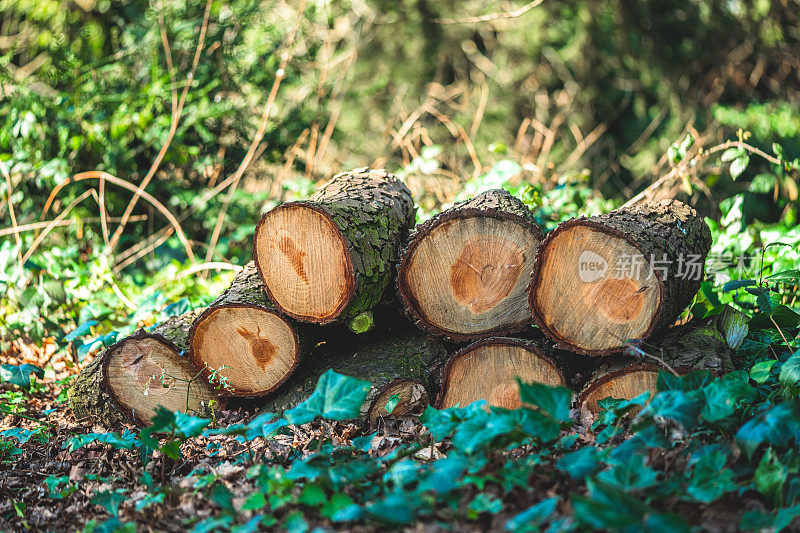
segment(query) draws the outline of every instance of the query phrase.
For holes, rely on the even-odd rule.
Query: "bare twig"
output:
[[[285,70],[292,56],[291,49],[305,9],[305,0],[303,0],[299,8],[296,21],[287,39],[285,50],[278,69],[255,135],[242,161],[234,174],[210,191],[220,191],[231,184],[231,192],[216,223],[206,258],[210,259],[213,255],[213,251],[221,230],[222,219],[234,190],[240,179],[251,163],[265,133],[266,127],[281,83],[285,76]]]
[[[178,221],[175,217],[164,205],[151,195],[145,191],[129,182],[102,171],[88,171],[76,175],[62,183],[53,190],[47,200],[42,214],[46,214],[56,195],[66,184],[91,179],[103,179],[111,183],[132,191],[139,191],[142,197],[156,208],[170,223],[176,232],[179,239],[184,246],[188,256],[193,263],[196,260],[190,243],[186,237]]]
[[[73,209],[81,202],[92,194],[97,192],[93,189],[89,189],[80,195],[69,204],[67,208],[54,219],[34,240],[21,260],[23,265],[33,254],[44,239],[56,225],[56,223],[64,219],[69,213]]]
[[[232,270],[236,272],[241,271],[242,267],[240,266],[224,262],[206,262],[193,265],[183,270],[176,275],[148,286],[141,292],[142,295],[146,295],[151,293],[163,286],[182,278],[202,271],[211,270]]]
[[[212,0],[207,0],[204,16],[192,65],[182,92],[176,106],[173,110],[170,128],[165,141],[147,173],[134,193],[126,208],[121,221],[114,232],[105,251],[106,254],[111,254],[116,247],[126,224],[136,204],[159,167],[166,153],[177,130],[180,115],[190,88],[194,80],[195,74],[203,47],[211,9]],[[167,44],[166,52],[170,52]]]
[[[56,227],[72,226],[77,224],[79,220],[72,220],[67,219],[59,221],[51,220],[19,225],[14,227],[0,229],[0,236],[10,235],[16,232],[24,232],[42,229],[52,224]],[[129,218],[129,222],[138,222],[147,220],[147,215],[136,215]],[[82,218],[80,222],[102,222],[101,217],[90,217],[88,218]],[[117,222],[122,219],[119,217],[107,217],[107,221],[112,222]]]
[[[22,244],[17,223],[12,200],[13,185],[10,175],[4,163],[0,160],[0,168],[6,180],[7,186],[7,203],[12,224],[12,228],[17,245],[17,253],[18,265],[21,269],[24,263],[22,260]]]
[[[477,23],[497,20],[517,18],[543,3],[543,0],[535,0],[513,11],[490,14],[479,16],[456,19],[432,19],[432,22],[440,24],[454,24]]]

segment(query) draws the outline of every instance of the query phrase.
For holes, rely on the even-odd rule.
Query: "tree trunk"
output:
[[[309,397],[315,388],[320,376],[330,368],[341,374],[369,381],[372,385],[359,418],[369,427],[375,427],[382,417],[396,417],[419,411],[435,397],[438,386],[438,373],[446,360],[447,353],[441,344],[418,333],[392,336],[376,343],[364,343],[356,349],[332,352],[324,347],[280,388],[266,399],[265,410],[278,413],[296,406]],[[390,413],[385,408],[391,397],[397,393],[399,400]]]
[[[526,289],[542,234],[530,210],[505,190],[494,189],[456,205],[417,227],[402,254],[397,283],[398,290],[407,312],[420,328],[453,341],[459,342],[479,339],[491,334],[517,332],[531,323],[531,316],[526,299]]]
[[[225,396],[248,397],[257,397],[265,395],[279,387],[293,372],[307,350],[310,328],[278,313],[274,305],[267,297],[254,263],[250,262],[237,275],[230,286],[193,323],[189,337],[190,357],[193,364],[202,371],[205,379]]]
[[[671,200],[655,204],[644,204],[589,218],[578,218],[562,223],[542,242],[534,267],[529,288],[529,302],[535,321],[545,334],[565,349],[592,356],[619,352],[633,340],[645,339],[673,324],[700,287],[705,259],[711,244],[711,231],[695,210],[677,201]]]
[[[613,357],[599,368],[578,395],[576,404],[596,415],[600,411],[599,400],[608,397],[630,400],[648,390],[653,396],[656,392],[656,379],[660,371],[672,372],[682,375],[695,370],[707,370],[717,376],[735,370],[730,356],[733,350],[720,329],[727,326],[718,316],[711,319],[693,321],[688,324],[671,328],[662,336],[628,350],[629,355]]]
[[[438,408],[446,408],[459,404],[463,407],[478,400],[486,400],[489,405],[513,409],[521,406],[517,376],[524,382],[538,382],[553,386],[562,386],[566,383],[563,373],[542,344],[521,339],[502,337],[493,337],[478,341],[460,350],[451,357],[444,369],[442,383],[437,402]]]
[[[410,192],[400,180],[385,171],[363,168],[340,174],[305,201],[286,203],[266,213],[257,226],[254,238],[254,258],[268,296],[281,312],[299,320],[321,324],[342,321],[358,334],[372,328],[371,310],[380,300],[392,276],[402,240],[415,222],[415,206]]]
[[[181,352],[186,350],[188,332],[192,322],[197,315],[197,310],[170,319],[157,326],[150,332],[140,330],[106,349],[81,371],[80,375],[76,377],[68,393],[69,400],[77,419],[103,423],[108,426],[116,426],[122,422],[135,423],[142,426],[148,424],[160,404],[170,410],[202,415],[208,410],[211,402],[217,400],[217,394],[199,377],[199,372]]]

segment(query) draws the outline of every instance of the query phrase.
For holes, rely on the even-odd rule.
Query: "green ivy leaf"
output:
[[[384,408],[387,413],[392,413],[395,408],[400,400],[400,394],[393,394],[388,400]]]
[[[555,512],[558,501],[558,497],[553,497],[541,501],[515,516],[506,522],[505,529],[515,533],[535,530],[552,516]]]
[[[680,426],[683,432],[687,433],[693,430],[697,423],[700,410],[699,402],[694,395],[683,391],[673,390],[666,390],[655,395],[653,399],[640,413],[636,419],[637,423],[655,418],[667,419],[672,421]]]
[[[769,379],[772,367],[777,363],[777,360],[772,359],[772,360],[763,361],[756,364],[752,367],[749,374],[750,378],[758,384],[763,384]]]
[[[796,270],[788,270],[777,273],[766,277],[765,281],[777,282],[778,283],[796,284],[800,284],[800,270],[794,269]]]
[[[113,517],[117,516],[119,506],[126,498],[125,493],[126,489],[119,488],[113,491],[105,491],[96,493],[91,502],[93,504],[100,505]]]
[[[10,383],[18,386],[24,389],[29,389],[31,384],[30,375],[32,373],[40,378],[44,378],[44,370],[36,365],[28,364],[16,365],[4,364],[0,366],[0,383]]]
[[[787,477],[788,470],[779,460],[771,447],[763,455],[759,465],[756,469],[754,475],[754,484],[756,489],[772,503],[776,507],[782,505],[783,501],[783,487]]]
[[[593,446],[587,446],[563,455],[556,463],[557,468],[566,472],[573,480],[582,480],[587,476],[593,474],[599,470],[602,466],[599,462],[600,453],[598,449]]]
[[[774,406],[761,412],[746,422],[738,431],[735,437],[736,443],[746,454],[748,458],[752,457],[759,445],[766,443],[775,446],[782,446],[788,443],[800,429],[800,418],[796,409],[791,403],[786,402]]]
[[[782,531],[789,526],[794,519],[800,515],[800,504],[791,507],[780,509],[775,513],[763,513],[759,511],[748,511],[743,514],[740,524],[741,529],[747,531]]]
[[[201,418],[185,414],[177,411],[174,415],[174,424],[178,431],[186,438],[191,438],[200,435],[205,428],[212,423],[210,419]]]
[[[116,449],[129,449],[140,446],[141,443],[132,432],[126,429],[121,435],[114,433],[90,433],[73,437],[63,444],[63,448],[68,448],[71,453],[89,444],[96,442],[100,442],[108,445]]]
[[[334,493],[327,502],[324,503],[320,510],[320,514],[324,517],[331,519],[341,511],[349,507],[354,503],[352,498],[346,494],[342,493]]]
[[[738,489],[733,471],[725,468],[728,455],[719,449],[708,451],[704,450],[692,456],[690,463],[694,467],[687,488],[687,494],[696,500],[705,503],[710,503],[716,500],[726,493]]]
[[[290,424],[302,424],[310,422],[318,416],[333,420],[346,420],[358,417],[370,387],[370,382],[338,374],[332,370],[328,370],[320,377],[315,390],[310,397],[293,409],[286,411],[285,417]]]
[[[702,405],[701,416],[709,422],[716,422],[732,416],[735,412],[735,406],[738,401],[751,395],[755,392],[748,384],[748,374],[744,371],[735,371],[715,380],[702,389],[701,392],[705,400]]]
[[[780,368],[779,380],[782,385],[787,388],[793,388],[800,380],[800,350],[798,350],[784,362],[782,364]]]
[[[470,503],[467,509],[467,515],[469,519],[474,520],[478,519],[479,515],[482,513],[496,514],[502,510],[503,504],[501,500],[496,497],[480,491]]]
[[[395,494],[393,493],[386,496],[366,505],[365,509],[370,516],[375,520],[383,524],[395,526],[412,523],[416,518],[416,511],[421,507],[422,502],[418,494],[412,493]]]
[[[558,422],[565,422],[570,420],[569,408],[572,398],[572,391],[564,387],[552,387],[538,382],[526,383],[522,382],[519,378],[516,378],[520,391],[520,398],[523,403],[533,405],[539,408]]]

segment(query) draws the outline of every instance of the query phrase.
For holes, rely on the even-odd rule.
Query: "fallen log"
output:
[[[342,321],[358,334],[372,328],[371,310],[380,300],[392,276],[401,241],[415,222],[415,207],[410,191],[399,179],[385,171],[362,168],[336,176],[307,200],[283,204],[264,214],[257,226],[254,237],[254,258],[268,296],[281,312],[299,320],[321,324]]]
[[[222,395],[240,397],[257,397],[266,395],[280,386],[293,372],[308,349],[310,329],[278,313],[275,306],[267,297],[254,263],[250,262],[237,275],[229,287],[194,321],[189,334],[189,358],[210,385],[218,387]]]
[[[705,259],[711,244],[710,230],[700,215],[692,208],[677,201],[672,200],[654,204],[646,204],[618,210],[597,217],[572,219],[559,225],[540,245],[529,288],[529,303],[536,323],[546,335],[564,349],[591,356],[620,352],[632,340],[646,339],[673,324],[700,287]]]
[[[332,352],[324,347],[315,351],[313,359],[309,361],[281,387],[268,397],[262,404],[266,411],[277,413],[295,407],[312,394],[321,375],[331,368],[338,373],[369,381],[371,387],[359,418],[366,426],[375,428],[380,419],[387,417],[398,417],[419,411],[435,397],[440,373],[447,358],[446,350],[440,343],[418,333],[395,335],[378,342],[362,343],[359,347]],[[387,404],[394,395],[400,396],[391,410],[386,409]]]
[[[527,305],[526,288],[542,234],[530,210],[505,190],[495,189],[481,194],[470,200],[457,204],[417,227],[402,253],[397,282],[398,292],[409,315],[420,328],[453,341],[475,340],[491,334],[509,334],[525,328],[531,321],[531,314]]]
[[[524,382],[538,382],[553,386],[564,386],[566,382],[563,373],[542,344],[520,339],[504,337],[493,337],[478,341],[460,350],[451,357],[444,369],[441,389],[436,403],[439,409],[455,406],[459,404],[463,407],[479,400],[486,400],[488,405],[513,409],[521,406],[517,376]]]
[[[197,315],[196,311],[171,318],[148,332],[140,330],[107,348],[82,370],[73,382],[68,392],[69,401],[77,420],[85,420],[110,426],[117,426],[120,422],[135,423],[142,426],[147,425],[159,406],[172,410],[198,415],[206,414],[213,402],[218,401],[217,394],[199,377],[199,372],[182,353],[186,351],[186,341],[191,323]]]
[[[599,401],[608,397],[630,400],[649,390],[651,397],[656,393],[656,382],[659,371],[673,372],[680,375],[696,370],[706,370],[718,376],[734,370],[731,355],[734,349],[719,328],[727,327],[726,322],[718,317],[710,319],[694,321],[682,326],[672,328],[658,338],[627,350],[634,355],[615,356],[601,366],[577,396],[576,404],[594,414],[600,412]]]

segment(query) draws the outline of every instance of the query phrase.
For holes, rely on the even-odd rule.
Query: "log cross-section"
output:
[[[197,312],[190,312],[183,315],[172,318],[157,326],[150,333],[141,330],[109,347],[88,364],[75,379],[68,393],[70,403],[78,420],[88,420],[109,426],[113,426],[120,422],[132,422],[141,425],[148,424],[159,406],[175,411],[186,412],[197,415],[204,415],[213,401],[218,400],[216,391],[212,390],[200,376],[198,371],[182,353],[185,349],[189,328]]]
[[[364,168],[337,175],[307,200],[283,204],[264,214],[256,229],[254,237],[254,258],[269,298],[281,312],[301,321],[323,324],[339,321],[346,323],[353,331],[360,333],[372,327],[370,311],[380,300],[392,276],[401,242],[415,222],[415,207],[410,191],[399,179],[385,171]]]
[[[502,337],[492,337],[474,343],[455,353],[449,360],[444,370],[442,383],[437,402],[440,409],[459,405],[463,407],[478,400],[486,400],[488,405],[514,409],[520,407],[520,393],[516,378],[520,378],[524,382],[537,382],[552,386],[565,386],[564,375],[540,343],[534,343],[526,340]]]
[[[531,212],[523,203],[504,190],[496,189],[481,194],[470,200],[457,204],[417,227],[403,252],[397,280],[398,290],[407,312],[418,326],[432,333],[454,341],[475,340],[492,334],[518,332],[530,323],[531,315],[526,302],[526,289],[535,258],[537,245],[543,236]]]
[[[274,305],[267,298],[254,264],[250,262],[237,275],[231,284],[198,318],[193,324],[189,338],[190,358],[194,365],[201,369],[206,380],[211,384],[218,387],[223,395],[243,397],[256,397],[265,395],[275,389],[291,375],[304,353],[306,327],[277,312]]]
[[[645,339],[671,325],[690,302],[699,288],[702,279],[705,259],[711,244],[710,230],[701,216],[692,208],[677,201],[671,200],[655,204],[648,204],[617,210],[597,217],[572,219],[561,224],[541,243],[529,286],[529,303],[535,321],[542,331],[562,348],[587,355],[602,355],[620,351],[632,340]]]

